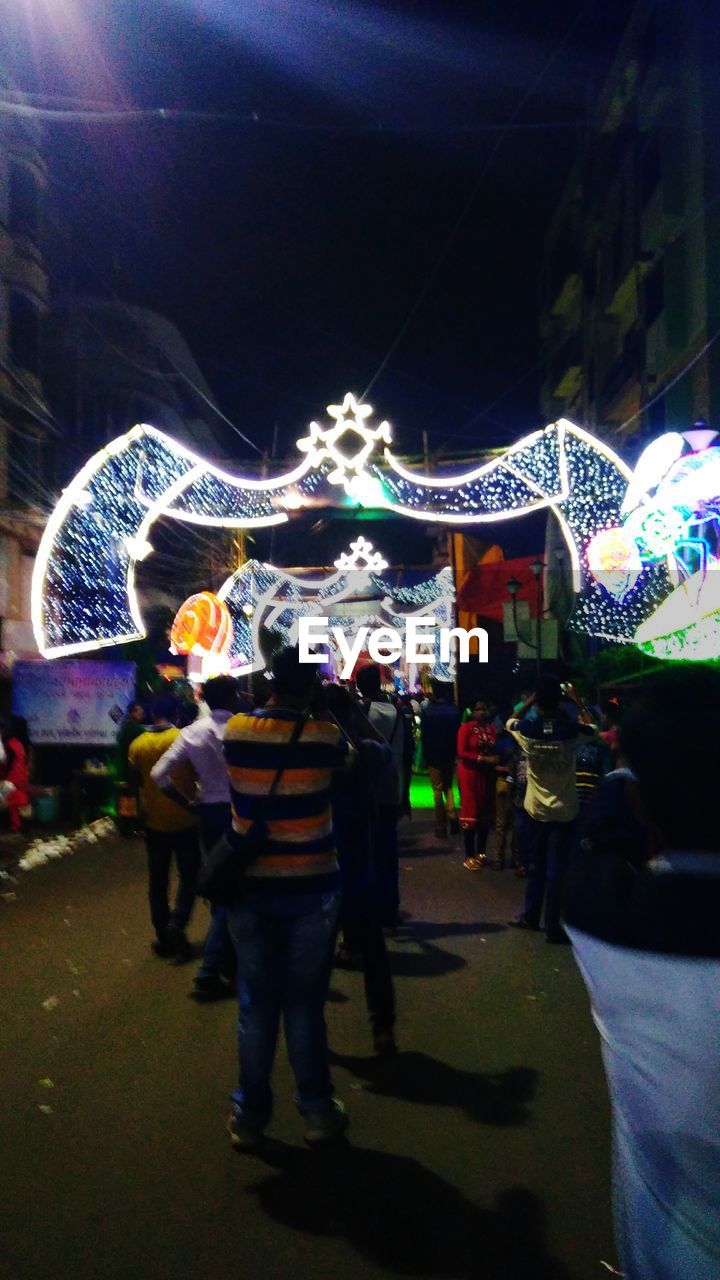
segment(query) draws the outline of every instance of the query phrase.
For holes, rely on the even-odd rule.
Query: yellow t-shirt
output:
[[[196,825],[198,819],[165,795],[150,777],[151,770],[179,734],[179,730],[175,726],[162,730],[150,730],[143,733],[132,742],[128,751],[128,760],[131,766],[139,772],[141,780],[141,798],[144,824],[149,828],[158,831],[178,831]],[[193,795],[195,776],[190,764],[181,764],[173,771],[172,780],[174,785],[189,798]]]

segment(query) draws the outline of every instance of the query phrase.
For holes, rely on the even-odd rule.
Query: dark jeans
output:
[[[550,936],[561,931],[560,912],[562,887],[575,838],[575,821],[565,822],[541,822],[527,815],[527,824],[529,863],[529,873],[523,914],[528,923],[538,927],[541,918],[543,902],[545,898],[545,933]]]
[[[377,889],[376,895],[382,924],[394,925],[397,921],[400,902],[399,887],[399,861],[398,834],[399,806],[380,806],[372,840],[372,855],[375,882]]]
[[[184,930],[189,920],[194,903],[201,856],[198,829],[194,826],[182,830],[169,832],[145,829],[145,839],[148,861],[149,882],[148,887],[151,920],[157,936],[161,939],[165,928],[170,924]],[[171,911],[168,900],[169,877],[173,856],[176,863],[179,879],[174,906]]]
[[[329,1070],[324,1008],[329,985],[339,911],[339,893],[271,893],[247,892],[239,903],[228,908],[229,929],[236,951],[239,976],[239,1086],[232,1096],[238,1112],[249,1125],[264,1128],[269,1121],[273,1103],[271,1077],[282,1012],[288,1055],[296,1081],[296,1103],[301,1114],[324,1112],[332,1107],[333,1087]]]
[[[367,904],[357,902],[347,905],[343,901],[342,914],[343,940],[348,952],[359,952],[362,962],[366,1002],[371,1028],[375,1034],[393,1030],[395,1021],[395,996],[388,954],[382,929],[382,922],[377,911]]]
[[[522,806],[513,805],[513,824],[512,837],[513,865],[527,869],[530,861],[530,829],[533,821]]]
[[[211,921],[203,946],[202,958],[196,977],[201,983],[217,979],[221,974],[229,977],[234,975],[236,967],[235,953],[228,929],[227,911],[226,907],[214,906],[211,910]],[[206,857],[231,824],[231,808],[229,803],[200,804],[198,808],[203,851]]]

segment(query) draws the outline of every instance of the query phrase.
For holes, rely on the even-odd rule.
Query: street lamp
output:
[[[536,581],[536,628],[535,645],[529,640],[523,640],[530,648],[535,650],[537,675],[539,676],[541,671],[541,634],[543,589],[542,584],[542,575],[546,565],[541,559],[537,559],[528,566]],[[506,584],[507,590],[511,597],[513,620],[515,631],[519,639],[523,639],[518,626],[516,598],[522,584],[513,576]]]
[[[543,574],[545,565],[542,559],[538,558],[528,566],[536,581],[536,667],[538,678],[541,673],[542,645],[542,622],[543,600]]]

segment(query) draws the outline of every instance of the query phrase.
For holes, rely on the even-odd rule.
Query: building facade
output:
[[[0,663],[6,665],[14,655],[36,651],[30,620],[30,583],[34,556],[48,512],[49,496],[45,486],[46,445],[51,427],[43,386],[43,322],[48,303],[48,280],[43,257],[43,214],[47,185],[47,171],[42,152],[42,135],[35,122],[4,114],[0,118],[0,642]]]
[[[547,421],[566,415],[607,437],[631,459],[647,439],[669,429],[683,429],[699,418],[720,425],[720,83],[717,76],[718,10],[706,0],[688,0],[682,7],[671,0],[638,0],[622,38],[608,79],[592,108],[587,133],[560,200],[546,242],[542,336],[545,361],[541,408]]]

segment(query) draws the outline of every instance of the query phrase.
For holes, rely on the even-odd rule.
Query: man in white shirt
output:
[[[571,873],[564,920],[591,999],[593,1015],[600,1034],[612,1106],[615,1233],[625,1280],[717,1280],[720,1276],[720,837],[717,820],[717,789],[720,776],[720,672],[700,667],[662,678],[625,717],[620,734],[621,750],[634,774],[635,800],[650,826],[653,846],[650,856],[642,848],[632,855],[607,850],[579,858]]]
[[[518,743],[527,759],[527,785],[523,807],[528,816],[527,837],[530,866],[523,912],[510,923],[517,928],[539,929],[544,900],[546,941],[553,943],[568,942],[560,923],[560,893],[574,838],[578,804],[576,781],[576,745],[579,727],[560,707],[562,692],[559,682],[553,676],[539,679],[536,691],[507,723],[506,729]],[[531,717],[527,714],[533,706],[537,713]]]
[[[225,727],[232,716],[242,708],[237,681],[231,676],[219,676],[207,681],[203,687],[203,698],[211,712],[185,728],[152,770],[151,778],[165,794],[178,803],[188,804],[186,798],[179,795],[172,783],[172,773],[180,763],[191,764],[197,780],[198,798],[195,807],[200,823],[201,842],[206,856],[231,824],[230,790],[223,746]],[[206,1002],[234,994],[233,987],[222,979],[234,972],[234,952],[227,928],[226,908],[216,907],[212,909],[212,921],[204,944],[201,964],[195,979],[195,999]]]

